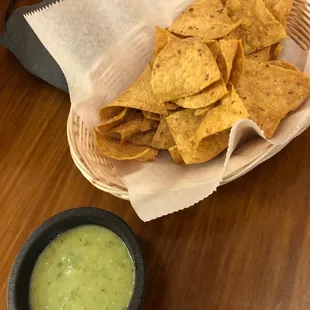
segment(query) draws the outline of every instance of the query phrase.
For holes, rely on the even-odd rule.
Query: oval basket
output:
[[[71,154],[74,162],[83,175],[87,179],[95,186],[99,189],[122,199],[129,200],[128,192],[125,185],[115,172],[113,161],[107,158],[102,157],[97,150],[94,144],[92,132],[90,132],[75,112],[71,109],[68,119],[67,126],[67,136]],[[309,0],[294,0],[291,13],[287,21],[287,34],[306,51],[310,48],[310,4]],[[224,177],[221,185],[228,183],[242,176],[254,168],[262,162],[262,159],[266,160],[273,156],[286,146],[284,145],[278,146],[270,145],[256,154],[256,156],[249,161],[245,161],[242,167],[238,167],[237,170],[228,172]]]

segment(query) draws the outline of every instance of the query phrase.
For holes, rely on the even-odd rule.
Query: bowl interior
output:
[[[78,208],[60,213],[42,224],[27,240],[20,251],[16,259],[9,279],[8,290],[8,310],[17,310],[29,309],[29,286],[32,272],[38,257],[49,243],[58,235],[72,228],[82,225],[92,224],[93,225],[99,225],[109,229],[118,235],[123,241],[128,249],[133,261],[135,276],[134,290],[132,296],[128,309],[138,309],[142,301],[144,293],[144,283],[145,269],[143,257],[139,246],[135,236],[129,226],[123,220],[111,213],[104,210],[92,208]]]

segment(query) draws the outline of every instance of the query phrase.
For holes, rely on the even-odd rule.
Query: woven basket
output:
[[[100,189],[122,199],[129,200],[128,192],[122,180],[116,175],[113,163],[110,159],[102,157],[94,146],[93,136],[91,132],[84,126],[83,122],[71,108],[68,119],[67,126],[67,135],[71,154],[74,162],[83,175],[95,186]],[[294,0],[292,10],[287,22],[287,34],[306,51],[310,48],[310,0]],[[284,146],[277,146],[271,145],[260,153],[256,154],[255,158],[248,162],[244,162],[244,166],[235,171],[225,174],[221,185],[228,183],[240,177],[248,172],[261,163],[262,159],[266,160],[280,151]]]

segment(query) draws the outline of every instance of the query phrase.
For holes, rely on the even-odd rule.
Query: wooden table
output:
[[[147,223],[141,222],[127,201],[123,201],[96,189],[78,171],[71,158],[66,137],[66,122],[70,105],[68,96],[27,73],[7,50],[0,47],[0,238],[0,309],[6,309],[6,296],[7,279],[15,257],[26,238],[39,224],[60,211],[80,206],[93,206],[110,210],[127,221],[137,235],[144,253],[147,265],[147,291],[143,310],[217,310],[297,310],[310,309],[310,217],[309,213],[310,197],[310,130],[306,131],[279,154],[242,178],[221,188],[208,199],[184,211]],[[1,2],[0,11],[2,16],[6,5]]]

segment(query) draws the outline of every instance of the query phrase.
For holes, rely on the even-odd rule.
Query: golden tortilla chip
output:
[[[195,94],[220,79],[220,72],[213,56],[206,44],[198,43],[189,43],[182,41],[170,42],[159,54],[154,64],[151,81],[154,93],[160,100],[165,102]],[[167,113],[158,113],[162,115]]]
[[[287,69],[298,71],[300,71],[296,66],[290,63],[283,61],[279,60],[275,60],[273,61],[269,61],[268,64],[277,66]]]
[[[230,82],[236,89],[238,86],[243,73],[244,63],[245,57],[242,42],[243,41],[239,40],[238,48],[234,59],[231,73],[230,78]]]
[[[215,58],[216,61],[219,55],[220,55],[221,51],[220,43],[217,41],[216,41],[214,42],[208,44],[207,43],[208,47],[212,53],[214,58]]]
[[[154,148],[163,149],[168,149],[172,146],[176,144],[175,143],[172,136],[166,121],[166,118],[163,118],[160,123],[155,134],[153,138],[152,145]]]
[[[115,107],[123,107],[132,108],[159,114],[167,115],[167,111],[163,102],[161,101],[155,96],[151,86],[151,80],[152,70],[149,64],[144,71],[138,79],[119,97],[111,103],[105,106],[101,110],[101,114],[108,114],[110,109],[115,109]]]
[[[159,27],[156,27],[156,41],[155,50],[153,56],[153,63],[158,55],[165,46],[169,43],[180,39],[168,31]]]
[[[146,111],[142,111],[143,114],[145,118],[147,118],[153,120],[159,121],[160,119],[160,114],[158,114]]]
[[[220,46],[221,52],[218,57],[217,61],[222,77],[224,80],[226,84],[227,84],[230,78],[230,76],[233,64],[237,51],[239,43],[239,41],[237,40],[220,40]]]
[[[276,19],[278,22],[284,26],[285,26],[287,18],[289,15],[292,7],[293,1],[294,0],[264,0],[265,4],[266,4],[267,8],[270,12]]]
[[[237,23],[232,22],[227,13],[227,9],[223,7],[221,0],[196,0],[193,4],[188,7],[182,14],[177,17],[172,25],[168,28],[171,32],[185,36],[199,37],[211,40],[214,39],[222,38],[233,30],[240,25],[241,21]]]
[[[168,150],[172,158],[175,162],[175,163],[180,164],[184,164],[184,161],[176,145],[173,146],[168,149]]]
[[[103,156],[114,159],[121,160],[127,160],[150,161],[155,160],[158,154],[158,150],[150,147],[134,145],[133,143],[126,142],[121,145],[118,139],[113,138],[105,135],[102,135],[96,131],[94,131],[95,139],[95,143],[98,150]]]
[[[283,46],[281,42],[280,42],[278,43],[277,43],[271,46],[270,54],[269,59],[270,60],[278,60],[280,58],[283,48]]]
[[[121,144],[126,141],[133,135],[139,132],[142,124],[143,118],[143,117],[144,116],[140,115],[134,119],[128,121],[110,130],[109,134],[111,134],[114,136],[116,133],[116,137],[120,136],[121,142]]]
[[[247,109],[241,100],[233,87],[232,87],[231,91],[222,99],[220,104],[210,110],[204,117],[198,129],[196,136],[196,141],[198,147],[202,140],[217,133],[224,131],[231,128],[235,122],[241,119],[250,117]]]
[[[179,99],[175,101],[176,104],[184,108],[195,109],[203,108],[213,104],[222,98],[226,95],[228,91],[226,85],[226,84],[221,78],[220,80],[214,83],[199,93],[194,95]]]
[[[197,116],[204,115],[218,104],[217,102],[216,104],[212,105],[209,106],[204,108],[196,109],[194,115]]]
[[[134,144],[139,145],[152,146],[152,141],[154,136],[156,132],[156,129],[155,129],[144,132],[139,132],[135,134],[129,138],[129,142],[133,143]]]
[[[249,111],[250,116],[264,132],[267,138],[272,138],[277,127],[282,119],[291,111],[297,109],[300,105],[310,94],[310,80],[301,72],[283,68],[265,63],[261,63],[254,61],[246,60],[244,74],[237,91],[241,99]]]
[[[230,133],[225,131],[205,139],[200,144],[198,148],[196,148],[196,133],[203,118],[203,116],[194,116],[195,111],[186,109],[182,111],[174,113],[166,118],[169,127],[176,145],[180,152],[181,156],[186,164],[196,164],[205,162],[213,158],[227,148]]]
[[[145,132],[150,130],[155,129],[158,127],[159,123],[159,121],[152,120],[147,118],[144,118],[142,122],[142,124],[140,130],[141,132]]]
[[[173,102],[165,102],[166,108],[168,111],[172,111],[176,110],[180,108],[180,106],[179,106]]]
[[[229,14],[233,21],[237,21],[241,19],[245,19],[244,21],[236,30],[237,35],[243,42],[245,53],[249,54],[263,48],[278,42],[283,39],[286,35],[285,29],[274,17],[268,10],[263,0],[227,0],[227,6]]]
[[[266,62],[269,60],[270,51],[271,47],[269,46],[267,47],[266,47],[248,55],[247,54],[247,59],[259,61]]]

